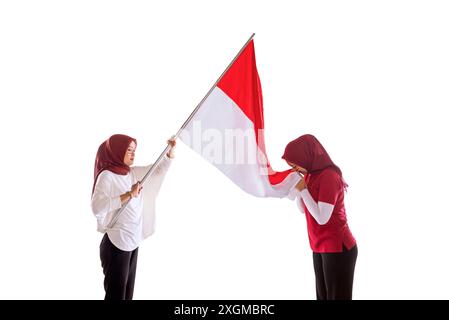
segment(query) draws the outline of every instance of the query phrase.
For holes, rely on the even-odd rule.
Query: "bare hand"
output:
[[[137,197],[138,197],[143,187],[141,185],[139,181],[137,183],[133,185],[131,191],[130,190],[132,197],[136,198]]]
[[[175,136],[172,136],[168,141],[167,139],[167,144],[171,145],[170,146],[169,153],[168,151],[167,155],[169,158],[173,158],[174,156],[174,150],[176,145],[176,141]]]

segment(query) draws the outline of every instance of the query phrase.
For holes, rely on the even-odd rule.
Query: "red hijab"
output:
[[[340,168],[334,164],[324,147],[320,143],[317,138],[310,134],[306,134],[288,143],[285,149],[284,155],[281,157],[287,161],[293,163],[306,169],[309,174],[316,174],[327,168],[330,168],[337,172],[341,179],[341,183],[344,190],[348,186],[344,180]]]
[[[93,191],[95,186],[98,176],[102,171],[107,170],[120,175],[125,175],[129,173],[130,167],[123,162],[127,149],[133,140],[137,145],[136,139],[122,134],[115,134],[108,139],[102,143],[98,149],[95,162],[94,174],[94,178]]]

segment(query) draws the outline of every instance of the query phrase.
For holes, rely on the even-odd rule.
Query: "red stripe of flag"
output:
[[[254,126],[257,144],[266,157],[266,153],[263,132],[260,136],[258,131],[264,129],[263,106],[263,102],[261,85],[256,65],[254,43],[253,39],[242,52],[219,82],[217,86],[231,98],[247,117],[253,122]],[[288,170],[281,172],[274,172],[267,159],[269,174],[269,180],[272,186],[282,182],[292,171]]]

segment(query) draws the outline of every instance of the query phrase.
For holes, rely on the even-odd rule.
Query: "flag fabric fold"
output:
[[[277,172],[272,169],[267,158],[264,139],[264,121],[262,92],[255,59],[254,41],[251,40],[220,80],[180,135],[181,140],[215,166],[244,191],[258,197],[286,197],[292,188],[301,178],[298,174],[289,170]]]

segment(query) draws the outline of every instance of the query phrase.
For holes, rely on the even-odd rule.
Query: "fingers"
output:
[[[133,197],[137,197],[140,193],[143,188],[143,186],[142,186],[140,181],[136,182],[132,187],[131,192]]]
[[[167,144],[168,144],[172,147],[173,147],[177,144],[176,143],[175,135],[173,135],[168,141],[167,139]]]
[[[133,192],[135,190],[141,191],[140,190],[142,187],[140,181],[136,182],[132,187]]]

